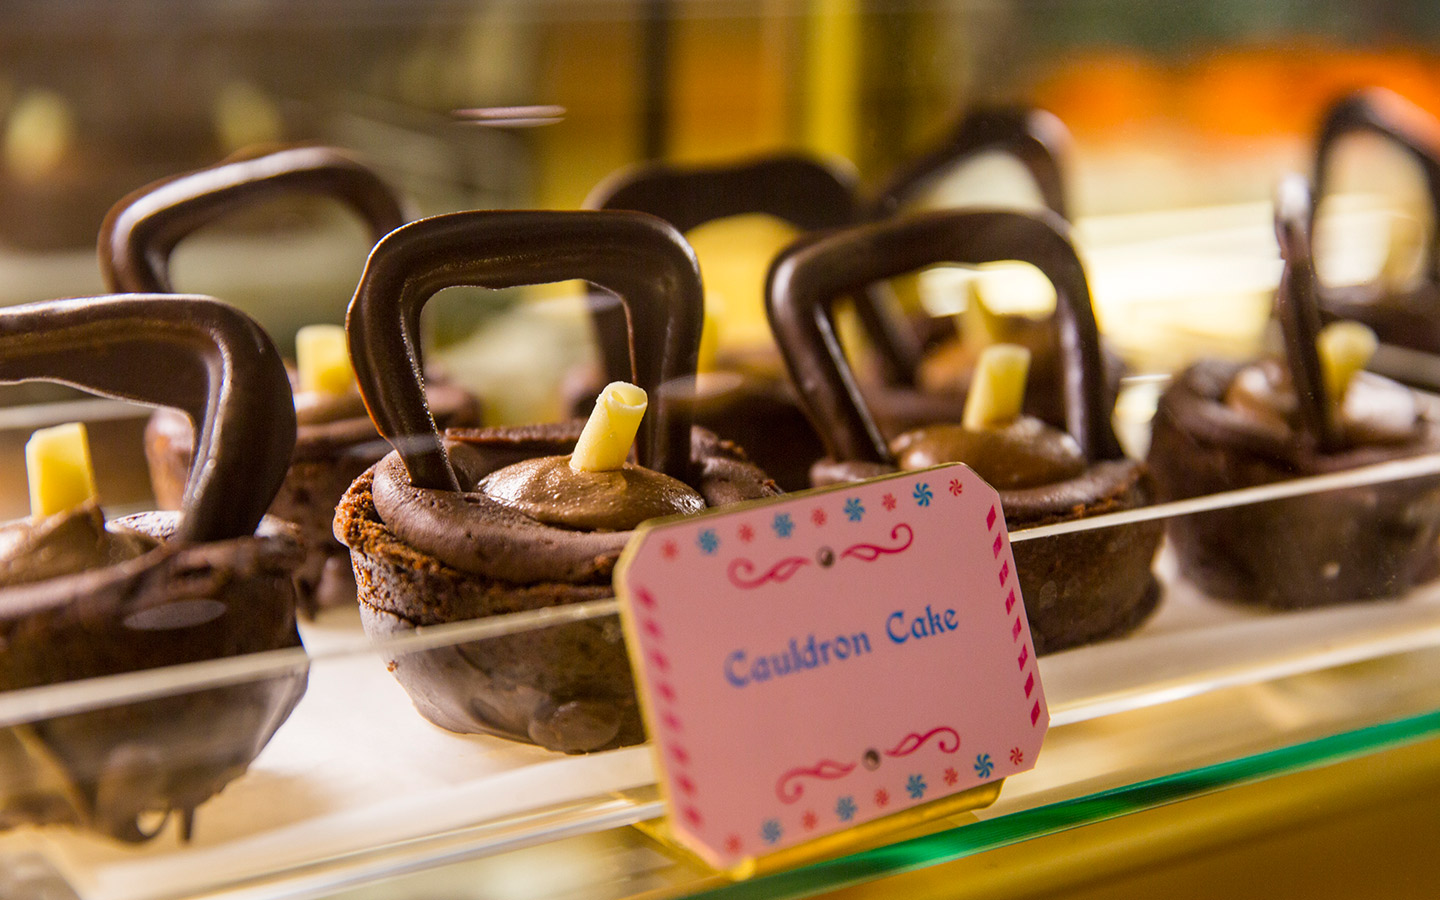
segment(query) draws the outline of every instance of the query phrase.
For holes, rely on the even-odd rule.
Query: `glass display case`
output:
[[[0,9],[10,26],[0,38],[0,304],[105,293],[93,246],[106,211],[132,189],[264,144],[322,142],[364,159],[404,196],[408,219],[466,209],[580,209],[611,173],[644,161],[701,166],[789,151],[837,161],[868,204],[897,171],[935,149],[967,109],[1024,103],[1050,110],[1068,129],[1063,170],[1069,217],[1102,334],[1124,366],[1113,423],[1126,454],[1144,458],[1159,395],[1197,358],[1250,359],[1279,344],[1271,309],[1282,269],[1271,197],[1282,174],[1309,171],[1324,109],[1347,89],[1380,85],[1440,113],[1440,14],[1414,4],[1355,11],[1313,2],[1163,11],[1142,3],[813,0],[494,0],[474,3],[254,4],[89,3]],[[1241,798],[1331,772],[1310,799],[1361,785],[1398,811],[1407,778],[1433,821],[1440,726],[1440,581],[1371,585],[1380,598],[1275,612],[1206,593],[1177,556],[1173,535],[1195,521],[1312,519],[1316,531],[1345,510],[1428,496],[1440,481],[1440,452],[1011,532],[1016,547],[1160,521],[1169,535],[1153,563],[1161,597],[1156,612],[1128,636],[1044,655],[1038,662],[1053,722],[1035,769],[1006,779],[993,805],[898,831],[839,855],[734,883],[634,827],[664,815],[649,744],[577,755],[431,725],[391,674],[397,659],[444,651],[469,660],[506,641],[575,628],[619,644],[618,602],[609,597],[367,637],[354,603],[299,617],[300,646],[0,692],[0,813],[0,896],[145,900],[206,896],[231,898],[805,896],[902,888],[935,897],[1040,893],[1030,862],[1053,858],[1055,835],[1100,833],[1108,822],[1150,822],[1158,834],[1195,834],[1175,810],[1206,797]],[[285,199],[206,225],[176,248],[169,273],[177,289],[215,295],[254,316],[288,357],[301,324],[342,321],[373,244],[362,225],[330,201]],[[487,425],[561,419],[567,378],[598,359],[584,287],[574,282],[536,289],[447,288],[424,314],[425,356],[480,399]],[[1433,275],[1435,228],[1425,165],[1386,142],[1362,134],[1342,146],[1315,231],[1322,282],[1423,281]],[[158,770],[216,766],[205,740],[121,748],[107,744],[114,722],[179,721],[279,681],[306,686],[250,764],[225,770],[224,788],[187,814],[132,816],[119,840],[106,811]],[[3,519],[26,515],[24,442],[34,429],[76,420],[89,424],[101,501],[112,516],[154,507],[143,451],[149,410],[47,383],[4,386],[0,439]],[[722,340],[769,341],[761,309],[765,269],[796,229],[751,217],[689,230]],[[912,319],[962,317],[981,291],[995,312],[1047,316],[1057,299],[1026,270],[934,267],[892,287]],[[1046,198],[1012,157],[990,152],[936,172],[898,213],[972,205],[1035,209]],[[1370,367],[1418,386],[1417,414],[1440,419],[1440,374],[1430,353],[1383,344]],[[1286,574],[1339,563],[1296,558],[1294,537],[1276,531],[1248,549]],[[838,328],[857,361],[872,351],[853,320]],[[1404,856],[1374,867],[1423,866]]]

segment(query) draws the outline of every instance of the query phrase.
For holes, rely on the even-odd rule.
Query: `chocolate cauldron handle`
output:
[[[1315,437],[1322,451],[1337,449],[1339,436],[1328,410],[1330,406],[1317,347],[1320,317],[1311,239],[1314,204],[1310,186],[1302,175],[1289,175],[1278,184],[1275,199],[1275,228],[1281,256],[1284,263],[1276,295],[1276,312],[1283,333],[1287,362],[1296,392],[1301,426]]]
[[[1058,117],[1047,111],[1027,106],[977,108],[965,114],[939,147],[900,168],[869,201],[865,219],[878,220],[898,214],[905,203],[945,172],[987,151],[1007,153],[1023,165],[1041,195],[1043,204],[1062,218],[1068,218],[1063,162],[1069,151],[1071,140],[1069,131]],[[882,382],[894,386],[916,386],[924,350],[890,297],[878,284],[857,295],[857,315],[877,354]]]
[[[857,219],[856,176],[852,168],[797,154],[770,156],[729,165],[682,167],[664,163],[644,164],[618,171],[597,184],[583,204],[590,209],[629,210],[659,216],[684,233],[710,222],[747,214],[767,214],[802,231],[815,231],[851,225]],[[629,334],[623,308],[599,303],[591,311],[607,381],[629,377]]]
[[[476,211],[442,215],[414,222],[387,235],[372,251],[346,316],[349,345],[362,397],[381,435],[399,451],[414,486],[442,490],[460,489],[426,402],[419,363],[417,327],[422,306],[440,289],[462,285],[497,288],[582,279],[619,294],[634,327],[634,347],[660,348],[660,355],[635,353],[633,363],[635,382],[654,398],[636,446],[641,463],[679,478],[688,474],[691,415],[683,404],[669,402],[665,391],[678,389],[677,379],[694,380],[703,315],[703,299],[698,266],[692,249],[671,225],[653,216],[625,211]]]
[[[1370,133],[1390,140],[1413,156],[1422,168],[1429,195],[1432,222],[1440,223],[1440,120],[1400,95],[1384,88],[1370,88],[1346,95],[1331,106],[1324,117],[1316,143],[1313,178],[1315,197],[1323,197],[1327,189],[1335,150],[1342,139],[1353,134]],[[1427,249],[1425,275],[1432,282],[1440,282],[1440,261],[1433,244]],[[1310,224],[1313,228],[1316,203],[1311,205]]]
[[[920,189],[951,168],[988,151],[1000,151],[1013,157],[1024,166],[1039,192],[1045,206],[1063,218],[1069,218],[1063,168],[1071,143],[1070,132],[1058,117],[1047,111],[1029,107],[975,108],[965,114],[939,147],[898,169],[869,202],[867,218],[878,219],[895,215]]]
[[[189,173],[158,181],[130,193],[109,210],[102,224],[98,244],[99,263],[110,291],[172,292],[168,264],[174,248],[189,234],[235,210],[281,196],[309,194],[333,198],[356,212],[369,228],[373,243],[408,220],[402,201],[378,175],[363,164],[329,147],[301,146],[229,160]]]
[[[767,285],[767,309],[772,327],[807,412],[833,459],[891,463],[888,447],[864,401],[834,329],[831,310],[837,298],[857,292],[869,284],[936,264],[974,264],[1010,260],[1033,264],[1055,286],[1068,429],[1090,461],[1120,458],[1122,454],[1109,420],[1097,330],[1083,267],[1069,240],[1067,224],[1051,212],[1035,214],[994,210],[972,210],[931,213],[861,226],[792,245],[773,263]]]
[[[244,313],[215,299],[201,296],[139,294],[48,301],[0,309],[0,382],[42,380],[66,384],[92,393],[138,403],[179,408],[198,424],[195,460],[190,471],[175,539],[195,544],[252,535],[279,488],[289,465],[295,441],[295,411],[282,358],[265,332]]]

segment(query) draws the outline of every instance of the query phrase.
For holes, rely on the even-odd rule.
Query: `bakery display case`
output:
[[[169,507],[183,507],[147,543],[267,541],[263,566],[241,549],[180,562],[143,591],[106,607],[98,571],[0,587],[0,896],[31,900],[774,896],[1092,897],[1264,890],[1284,896],[1426,896],[1440,790],[1439,369],[1419,323],[1384,320],[1396,308],[1421,310],[1433,285],[1440,158],[1440,16],[1410,6],[1363,14],[1312,4],[1180,13],[1076,0],[990,4],[800,0],[497,0],[485,3],[358,4],[347,12],[288,4],[67,6],[12,19],[0,56],[0,380],[0,498],[5,520],[28,521],[26,442],[37,429],[84,421],[101,505],[111,523],[158,505],[144,455],[165,415],[124,400],[173,407],[169,435],[212,466],[170,462]],[[575,397],[632,368],[652,399],[637,440],[640,461],[685,478],[684,456],[724,484],[697,483],[701,506],[775,496],[762,473],[688,422],[697,412],[662,389],[679,375],[710,392],[756,377],[782,412],[869,420],[869,433],[821,436],[785,476],[792,491],[827,463],[897,466],[901,420],[884,399],[906,391],[960,408],[954,373],[978,332],[1037,347],[1031,381],[1061,384],[1052,428],[1082,439],[1079,467],[1128,466],[1189,446],[1141,502],[1075,501],[1075,516],[1012,517],[1010,540],[1028,571],[1092,572],[1112,601],[1118,554],[1144,551],[1136,596],[1101,631],[1041,637],[1038,615],[1067,617],[1060,574],[1034,575],[1025,595],[1051,727],[1033,769],[1009,775],[980,808],[876,831],[838,851],[733,879],[655,836],[665,808],[656,752],[638,721],[610,569],[633,524],[566,525],[561,576],[526,554],[554,543],[553,509],[467,520],[481,502],[424,475],[469,478],[576,442]],[[355,552],[360,599],[305,601],[321,576],[287,582],[305,552],[264,511],[284,480],[285,382],[303,384],[300,326],[346,319],[350,356],[377,433],[361,420],[366,457],[340,506],[335,553]],[[188,174],[250,183],[358,164],[399,199],[377,204],[331,188],[267,191],[164,221]],[[1340,305],[1381,334],[1367,373],[1333,381],[1315,335]],[[716,213],[604,200],[655,170],[717,179]],[[723,179],[803,169],[845,196],[820,215]],[[1218,414],[1174,397],[1196,370],[1232,372],[1279,357]],[[782,326],[790,289],[827,308],[829,342],[797,364],[805,329]],[[115,291],[154,292],[114,313],[129,344],[70,352]],[[233,608],[256,620],[283,606],[268,643],[225,637]],[[436,387],[461,397],[460,432],[435,430]],[[806,392],[828,352],[841,373],[818,408]],[[249,413],[218,413],[220,385],[244,384]],[[172,287],[231,305],[172,312]],[[824,515],[794,525],[801,541],[823,542]],[[224,349],[255,328],[256,361]],[[604,340],[626,310],[634,342]],[[150,642],[187,652],[130,662]],[[134,363],[88,373],[88,353]],[[1283,461],[1257,478],[1247,451]],[[226,573],[256,564],[269,588]]]

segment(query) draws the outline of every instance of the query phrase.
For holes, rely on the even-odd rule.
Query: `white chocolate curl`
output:
[[[1025,347],[1013,344],[995,344],[988,347],[980,354],[965,405],[962,418],[963,427],[970,430],[980,430],[1013,420],[1021,414],[1031,354]]]
[[[300,391],[340,395],[348,393],[352,388],[355,378],[349,356],[344,327],[331,324],[316,324],[302,327],[296,332],[296,357]]]
[[[637,386],[623,381],[609,383],[601,392],[571,456],[569,465],[573,470],[594,472],[620,469],[628,457],[641,421],[648,404],[646,392]]]
[[[82,423],[68,423],[34,432],[26,444],[26,460],[30,500],[31,516],[38,518],[53,515],[79,506],[98,497],[86,429]]]
[[[1341,405],[1353,377],[1367,365],[1378,348],[1378,340],[1373,330],[1363,324],[1352,321],[1336,321],[1322,328],[1317,339],[1317,351],[1321,361],[1327,395],[1332,405],[1337,408]]]

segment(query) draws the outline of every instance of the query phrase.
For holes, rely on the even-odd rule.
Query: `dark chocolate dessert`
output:
[[[648,164],[619,172],[597,186],[585,203],[590,208],[644,212],[660,217],[684,233],[714,221],[751,214],[765,214],[802,231],[818,231],[850,224],[856,220],[855,176],[850,171],[808,157],[786,155],[723,166],[681,168],[668,164]],[[774,349],[746,353],[721,347],[713,373],[701,373],[693,398],[695,423],[747,448],[751,458],[786,490],[805,488],[809,466],[824,449],[798,405]],[[584,415],[602,383],[630,378],[629,334],[623,309],[606,294],[591,306],[604,375],[579,379],[570,408]]]
[[[1096,331],[1083,269],[1067,238],[1065,223],[1056,216],[994,210],[927,214],[838,232],[788,252],[773,266],[768,294],[772,325],[806,409],[826,443],[828,456],[811,469],[816,485],[858,480],[906,468],[955,461],[968,462],[998,489],[1008,525],[1013,530],[1124,510],[1148,503],[1153,488],[1144,465],[1123,458],[1111,426]],[[1019,260],[1036,266],[1055,286],[1064,358],[1063,395],[1069,398],[1066,435],[1027,417],[976,433],[961,426],[933,425],[887,442],[871,415],[833,331],[832,308],[837,299],[876,281],[937,264],[977,264],[997,260]],[[1013,552],[1037,652],[1044,653],[1123,634],[1138,625],[1156,605],[1159,590],[1149,568],[1162,531],[1159,523],[1142,523],[1016,543]]]
[[[962,340],[949,317],[920,316],[908,322],[884,282],[869,286],[856,301],[861,323],[877,354],[879,384],[863,384],[870,411],[884,434],[893,435],[936,421],[958,420],[963,409],[978,345],[988,342],[1021,343],[1031,351],[1034,388],[1026,393],[1026,411],[1057,427],[1064,425],[1066,402],[1058,387],[1062,382],[1057,321],[1054,316],[1037,320],[1023,315],[991,313],[977,290],[967,299],[972,309],[963,322],[966,339]],[[906,212],[944,177],[987,151],[1002,153],[1018,161],[1030,177],[1045,208],[1065,218],[1068,206],[1064,182],[1065,158],[1069,151],[1070,135],[1063,123],[1050,112],[1026,107],[998,107],[969,110],[935,148],[900,169],[887,180],[868,205],[868,219],[878,220]],[[1108,388],[1113,400],[1124,366],[1101,344]]]
[[[1440,123],[1434,116],[1395,93],[1382,89],[1369,89],[1345,96],[1329,109],[1322,124],[1316,146],[1314,175],[1316,196],[1323,197],[1330,186],[1335,152],[1345,139],[1356,134],[1374,134],[1389,140],[1415,158],[1421,168],[1429,193],[1431,235],[1417,284],[1391,284],[1384,278],[1356,285],[1316,286],[1322,317],[1359,321],[1374,329],[1382,342],[1431,353],[1440,353],[1440,258],[1436,255],[1433,231],[1440,219]]]
[[[294,439],[294,416],[281,359],[260,327],[233,308],[204,297],[129,295],[39,303],[0,311],[0,381],[48,380],[119,399],[183,408],[196,422],[202,465],[195,466],[180,512],[140,513],[107,524],[93,502],[0,527],[0,691],[17,689],[298,646],[293,575],[304,555],[292,526],[261,517],[282,479]],[[127,842],[154,837],[140,823],[154,814],[181,813],[183,837],[189,834],[195,808],[243,773],[306,690],[304,663],[280,675],[61,715],[0,729],[0,826],[60,823],[83,826]]]
[[[1247,365],[1204,360],[1182,373],[1162,396],[1155,417],[1149,458],[1162,499],[1180,499],[1326,473],[1440,450],[1440,428],[1410,389],[1370,373],[1328,378],[1316,340],[1321,334],[1309,240],[1310,194],[1303,178],[1283,182],[1277,201],[1276,231],[1285,265],[1276,302],[1286,344],[1285,357]],[[1168,529],[1184,575],[1213,595],[1268,607],[1293,608],[1396,595],[1437,573],[1437,538],[1440,534],[1440,481],[1432,477],[1318,493],[1170,519]]]
[[[235,159],[143,187],[121,200],[105,218],[99,242],[100,264],[112,290],[170,292],[169,255],[187,235],[213,221],[274,198],[306,194],[332,197],[361,216],[375,242],[407,220],[402,201],[372,170],[335,150],[323,147],[293,147]],[[292,466],[269,511],[298,525],[308,553],[297,575],[302,611],[312,615],[318,608],[352,603],[355,591],[346,549],[334,540],[331,529],[335,505],[353,480],[389,450],[371,424],[353,382],[333,390],[305,389],[292,371],[298,429]],[[146,428],[146,451],[156,500],[162,508],[178,508],[193,458],[192,425],[185,416],[174,410],[159,410]],[[477,424],[480,416],[476,399],[453,384],[433,379],[429,387],[431,409],[442,424]]]
[[[612,568],[640,519],[775,495],[778,489],[734,445],[690,424],[691,406],[681,401],[695,372],[703,304],[695,257],[677,231],[659,219],[638,213],[608,212],[472,212],[435,217],[400,228],[376,246],[352,303],[346,326],[362,393],[380,431],[397,448],[353,484],[336,514],[335,533],[351,549],[363,620],[369,634],[384,636],[424,626],[610,597]],[[654,406],[639,424],[636,471],[575,472],[576,458],[560,463],[583,433],[580,424],[447,431],[443,439],[429,416],[421,383],[397,374],[416,372],[414,326],[424,303],[439,289],[462,284],[496,288],[582,278],[615,292],[626,305],[634,335],[636,381]],[[495,734],[567,752],[601,750],[642,741],[644,735],[620,628],[614,620],[590,620],[455,646],[390,656],[391,669],[424,717],[452,731]],[[664,490],[631,490],[631,477]],[[659,496],[660,506],[634,506]]]

